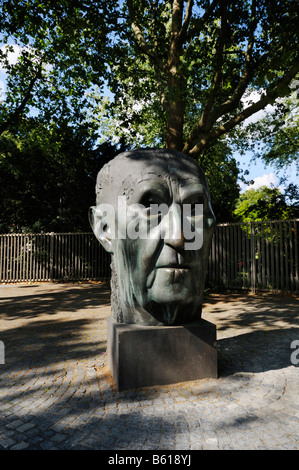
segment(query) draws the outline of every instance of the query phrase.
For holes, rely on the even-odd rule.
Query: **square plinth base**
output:
[[[110,316],[108,320],[107,354],[108,366],[112,373],[118,391],[122,391],[146,386],[163,385],[208,378],[217,378],[216,325],[201,319],[197,323],[181,326],[162,326],[154,327],[131,324],[118,323]]]

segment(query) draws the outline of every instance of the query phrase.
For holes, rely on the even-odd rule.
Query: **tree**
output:
[[[42,123],[32,119],[19,122],[18,133],[4,132],[0,137],[0,232],[5,233],[9,232],[72,231],[90,231],[88,219],[88,208],[95,203],[95,182],[97,173],[102,166],[124,148],[116,148],[107,143],[96,147],[94,139],[90,138],[89,129],[74,130],[64,122],[58,127],[53,126],[49,129]]]
[[[268,1],[258,0],[230,2],[226,0],[211,1],[175,0],[170,2],[130,0],[123,2],[120,40],[109,63],[113,73],[109,76],[109,83],[117,98],[112,104],[112,114],[117,118],[119,125],[116,132],[123,136],[123,128],[129,126],[130,130],[147,137],[147,127],[153,138],[153,142],[188,153],[196,158],[216,141],[279,97],[290,94],[289,85],[299,72],[298,49],[298,4],[293,1]],[[250,94],[253,90],[260,94],[257,102],[250,102]],[[157,123],[155,137],[153,130],[153,120]],[[126,115],[128,108],[131,112],[128,120]],[[149,115],[153,117],[147,121]]]
[[[250,189],[241,194],[236,204],[234,214],[237,219],[243,222],[270,220],[276,220],[298,218],[299,216],[299,191],[297,187],[292,184],[290,184],[284,193],[281,193],[279,189],[274,187],[270,188],[264,186],[257,189]]]
[[[141,141],[144,137],[146,144],[163,146],[182,151],[196,158],[206,149],[233,130],[248,118],[275,101],[278,97],[290,95],[290,84],[299,72],[298,47],[298,6],[296,0],[239,0],[232,2],[225,0],[174,0],[170,1],[150,0],[127,0],[120,3],[109,1],[85,2],[81,0],[57,2],[50,0],[45,1],[3,0],[0,21],[6,38],[11,38],[23,47],[21,59],[14,67],[9,68],[9,91],[3,112],[7,117],[4,122],[12,122],[32,104],[43,110],[48,119],[60,119],[63,115],[80,122],[81,110],[93,105],[89,100],[97,94],[91,93],[88,101],[84,92],[91,87],[102,86],[105,79],[115,97],[109,109],[110,115],[116,119],[114,133],[124,137],[126,127]],[[259,93],[258,102],[250,102],[250,94],[253,90]]]
[[[0,65],[7,73],[7,89],[5,102],[0,106],[0,134],[14,126],[22,116],[27,116],[33,107],[46,122],[66,120],[71,124],[78,124],[86,119],[85,111],[92,98],[86,96],[86,92],[91,86],[102,88],[106,74],[106,55],[111,25],[117,21],[111,13],[115,9],[113,0],[85,2],[77,0],[59,2],[52,0],[45,0],[41,2],[37,0],[2,0],[0,8],[0,30],[3,46],[0,51]],[[19,51],[18,60],[14,63],[9,62],[9,54],[15,50]]]
[[[264,117],[258,121],[248,124],[239,134],[242,140],[242,145],[253,152],[253,160],[260,157],[267,165],[272,164],[279,170],[283,170],[293,164],[297,167],[297,171],[299,174],[299,98],[296,91],[289,96],[279,100],[271,110],[265,113]]]
[[[234,220],[233,212],[235,208],[236,201],[238,200],[240,193],[240,187],[237,180],[241,177],[235,158],[232,155],[232,151],[226,143],[220,140],[217,144],[203,152],[199,162],[205,173],[209,184],[209,189],[211,197],[213,210],[218,223],[230,222]]]

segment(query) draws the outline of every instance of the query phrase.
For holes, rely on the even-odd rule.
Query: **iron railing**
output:
[[[299,219],[288,220],[222,224],[218,225],[213,236],[208,268],[207,283],[211,285],[254,290],[260,289],[295,292],[299,294],[299,263],[298,259],[299,243]],[[0,234],[0,282],[44,281],[63,280],[105,280],[110,279],[110,255],[102,248],[93,233],[80,233]]]

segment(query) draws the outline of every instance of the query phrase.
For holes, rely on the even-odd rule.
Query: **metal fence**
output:
[[[299,219],[284,221],[270,221],[243,223],[219,224],[214,234],[211,248],[207,280],[211,285],[235,288],[250,289],[254,291],[258,289],[285,291],[299,293],[299,263],[298,259],[299,243]]]
[[[6,234],[0,235],[0,282],[70,280],[101,280],[110,278],[110,256],[101,246],[95,237],[93,233],[44,233],[40,234]]]
[[[285,221],[275,221],[223,224],[218,225],[212,240],[207,279],[207,283],[213,286],[256,290],[260,289],[284,291],[299,293],[299,263],[298,259],[299,243],[299,219]],[[110,255],[104,250],[96,239],[93,233],[45,233],[41,234],[0,234],[0,282],[40,281],[63,280],[103,280],[110,279]]]

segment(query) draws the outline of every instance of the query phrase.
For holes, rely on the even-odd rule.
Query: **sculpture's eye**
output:
[[[158,193],[157,194],[151,191],[147,191],[142,197],[140,202],[146,209],[154,205],[158,205],[165,204],[167,198],[166,195],[165,195]]]
[[[145,208],[149,208],[153,205],[158,204],[158,205],[162,203],[163,202],[159,196],[149,193],[147,194],[145,194],[142,198],[141,203]]]
[[[146,210],[146,215],[150,218],[154,218],[158,217],[159,219],[168,212],[168,206],[165,202],[165,196],[164,198],[162,194],[155,194],[151,192],[147,192],[149,193],[144,194],[141,200],[141,203]]]
[[[202,214],[202,209],[203,201],[198,201],[198,202],[190,204],[190,213],[192,217],[195,217]]]
[[[202,194],[197,194],[196,197],[191,197],[186,200],[184,204],[185,210],[185,215],[193,217],[197,217],[202,215],[204,211],[206,200],[205,196]]]

